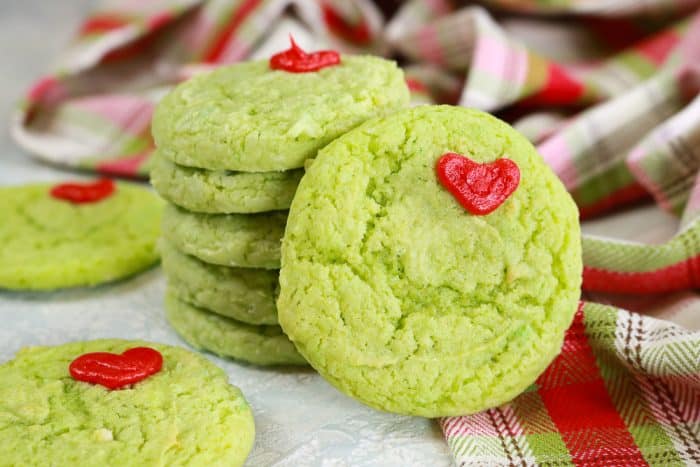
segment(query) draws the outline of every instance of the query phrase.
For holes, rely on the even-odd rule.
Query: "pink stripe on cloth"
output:
[[[640,184],[652,195],[657,203],[664,209],[673,213],[673,207],[661,189],[648,175],[642,164],[646,154],[644,147],[637,147],[631,151],[626,160],[627,167]],[[658,133],[653,135],[659,144],[664,144],[664,141],[658,137]]]
[[[696,13],[691,21],[689,26],[682,39],[679,50],[685,64],[700,67],[700,12]]]
[[[680,39],[680,37],[676,31],[672,30],[668,30],[638,45],[635,49],[639,53],[657,66],[662,64],[669,54],[677,45]]]
[[[570,189],[575,186],[579,178],[576,168],[573,163],[573,156],[564,137],[559,134],[555,134],[538,146],[538,152],[542,155],[544,160],[560,178],[566,187]]]
[[[449,417],[441,420],[443,430],[446,437],[462,435],[472,435],[497,436],[498,432],[494,427],[487,410],[465,417]]]
[[[155,106],[151,101],[139,97],[123,95],[104,95],[87,97],[74,100],[70,105],[83,110],[98,115],[117,126],[126,133],[134,136],[143,134],[144,130],[149,129],[151,119]]]
[[[184,46],[195,55],[202,54],[207,45],[208,41],[211,40],[211,34],[215,29],[216,25],[215,21],[206,14],[206,10],[202,8],[198,11],[193,19],[191,24],[184,32],[181,37]]]
[[[524,83],[527,75],[527,66],[528,56],[525,49],[519,50],[515,48],[510,44],[502,39],[497,39],[485,33],[479,36],[475,44],[475,50],[472,64],[472,68],[487,72],[493,75],[495,79],[508,81],[514,86]]]
[[[221,64],[234,63],[241,60],[247,56],[250,51],[249,46],[245,43],[237,40],[236,37],[231,37],[225,47],[217,58],[216,62]]]
[[[451,12],[454,8],[452,4],[449,0],[426,0],[426,2],[432,9],[434,14],[439,15],[445,14]]]
[[[51,76],[47,76],[37,80],[27,93],[27,98],[35,104],[38,103],[45,105],[50,105],[54,104],[68,96],[68,91],[57,78]]]
[[[155,30],[167,24],[175,19],[174,15],[169,11],[163,11],[152,15],[145,21],[149,30]]]
[[[696,177],[695,183],[691,191],[689,199],[686,206],[686,210],[693,212],[700,211],[700,173]]]
[[[444,59],[440,45],[439,43],[437,30],[431,26],[426,26],[419,31],[418,36],[419,46],[422,54],[426,60],[438,64],[444,64]]]

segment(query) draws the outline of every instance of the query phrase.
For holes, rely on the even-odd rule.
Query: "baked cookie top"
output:
[[[351,56],[343,55],[340,64],[313,72],[297,73],[271,69],[267,60],[239,63],[197,76],[179,85],[161,101],[154,114],[152,132],[161,155],[181,165],[218,170],[222,169],[252,172],[276,171],[299,168],[321,148],[337,137],[370,118],[390,113],[409,104],[409,94],[402,72],[394,62],[371,56]]]
[[[242,465],[252,447],[255,433],[252,413],[240,391],[229,383],[225,373],[206,359],[182,348],[141,342],[111,339],[71,343],[54,347],[33,347],[20,350],[14,359],[0,366],[0,450],[3,454],[3,462],[12,465],[102,466],[117,465]],[[120,354],[126,350],[146,345],[162,354],[162,370],[126,388],[110,390],[101,385],[78,381],[71,376],[70,365],[78,356],[93,352],[108,352]]]
[[[0,187],[0,240],[3,246],[0,250],[0,288],[42,290],[99,284],[128,276],[147,268],[157,261],[156,242],[160,232],[160,222],[163,203],[155,194],[144,188],[125,183],[114,183],[108,180],[84,184],[53,185],[44,183],[19,186]],[[51,195],[57,189],[65,188],[64,193],[85,194],[96,193],[100,186],[111,186],[111,191],[103,193],[104,197],[92,200],[71,200]]]
[[[279,323],[307,360],[336,387],[374,407],[388,411],[432,417],[473,413],[509,400],[531,385],[558,352],[577,305],[582,270],[578,213],[573,200],[530,143],[507,124],[481,111],[445,106],[423,106],[367,122],[322,149],[302,179],[291,207],[282,248],[281,290],[278,302]],[[461,180],[487,198],[505,187],[500,165],[516,166],[521,178],[515,189],[488,214],[471,214],[439,179],[438,162],[447,154],[473,167]]]

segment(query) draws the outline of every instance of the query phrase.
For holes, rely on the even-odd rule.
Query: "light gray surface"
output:
[[[390,415],[367,408],[337,392],[313,372],[300,370],[268,370],[251,367],[210,357],[228,372],[232,382],[241,388],[254,409],[257,432],[256,445],[248,464],[252,466],[281,465],[295,466],[426,465],[437,466],[450,464],[447,449],[436,423],[423,419]],[[8,359],[22,346],[43,344],[53,345],[68,341],[108,337],[135,338],[184,345],[164,321],[162,303],[165,282],[158,267],[133,279],[93,289],[72,290],[49,294],[0,293],[0,362]],[[20,1],[0,0],[0,49],[3,53],[0,77],[0,119],[4,122],[0,137],[0,185],[16,184],[30,181],[56,180],[77,175],[34,162],[10,140],[7,129],[10,113],[15,101],[35,78],[47,72],[52,58],[65,46],[92,0],[24,0]]]

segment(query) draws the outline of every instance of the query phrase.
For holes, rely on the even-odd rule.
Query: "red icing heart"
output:
[[[309,53],[306,52],[297,45],[292,37],[290,36],[291,45],[289,49],[274,55],[269,59],[270,68],[276,70],[282,70],[295,73],[301,73],[318,71],[323,68],[336,65],[340,63],[340,56],[338,52],[331,50],[326,50]]]
[[[55,198],[66,200],[77,204],[90,203],[99,201],[110,196],[115,190],[115,183],[110,179],[104,178],[91,183],[67,183],[56,185],[51,189],[50,194]]]
[[[115,354],[107,352],[97,352],[84,354],[76,358],[69,366],[69,372],[75,380],[101,385],[111,389],[116,389],[136,383],[160,371],[163,363],[162,355],[157,350],[147,347],[138,347],[127,350],[121,354]]]
[[[490,163],[477,163],[461,155],[453,153],[446,153],[438,160],[436,169],[439,180],[466,210],[475,215],[485,215],[490,213],[500,206],[516,189],[520,180],[520,172],[518,166],[510,159],[502,158]]]

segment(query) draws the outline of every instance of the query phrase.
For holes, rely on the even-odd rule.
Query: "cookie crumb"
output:
[[[108,429],[104,428],[100,428],[94,431],[94,438],[98,441],[113,441],[114,439],[112,431]]]

